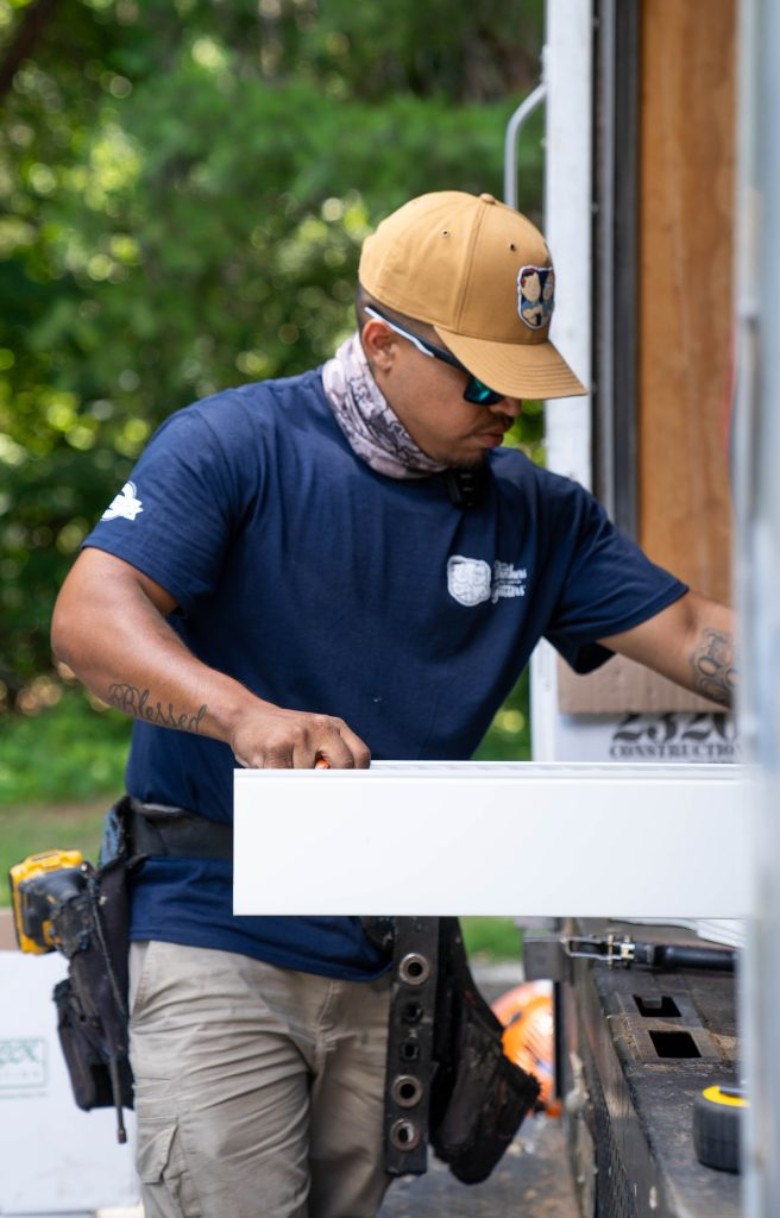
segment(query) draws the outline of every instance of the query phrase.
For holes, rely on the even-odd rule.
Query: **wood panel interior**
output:
[[[703,593],[725,602],[731,598],[731,542],[732,510],[728,462],[728,425],[732,369],[732,281],[736,132],[736,14],[734,0],[646,0],[641,6],[641,26],[638,406],[639,410],[639,541],[648,554]]]
[[[736,134],[736,3],[730,0],[642,0],[641,15],[639,150],[637,397],[639,541],[647,554],[704,594],[728,603],[731,599],[732,506],[729,473],[728,442],[732,371],[732,303]],[[559,667],[559,709],[564,713],[601,713],[714,709],[710,704],[619,657],[594,674],[579,678],[562,663]]]

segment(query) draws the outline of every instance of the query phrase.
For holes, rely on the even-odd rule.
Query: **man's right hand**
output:
[[[320,759],[333,768],[367,768],[370,764],[370,750],[342,719],[322,714],[291,711],[265,703],[258,703],[256,707],[243,712],[238,725],[231,736],[230,743],[239,764],[249,768],[313,768]]]

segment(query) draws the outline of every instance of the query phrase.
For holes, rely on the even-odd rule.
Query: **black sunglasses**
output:
[[[430,343],[426,340],[392,321],[374,306],[365,306],[365,312],[371,316],[383,321],[388,327],[407,339],[424,354],[440,360],[465,373],[468,379],[462,397],[470,403],[485,406],[491,406],[503,401],[506,395],[494,391],[477,378],[449,352]]]

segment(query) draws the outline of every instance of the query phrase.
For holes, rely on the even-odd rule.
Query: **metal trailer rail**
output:
[[[744,677],[739,712],[740,733],[746,757],[756,771],[752,811],[756,821],[756,859],[753,902],[757,915],[749,930],[740,995],[743,1063],[746,1069],[750,1102],[744,1148],[746,1218],[774,1218],[780,1195],[780,1047],[777,1012],[780,1001],[780,833],[780,547],[780,345],[780,75],[780,8],[775,0],[739,0],[739,96],[736,283],[736,341],[735,464],[738,537],[735,579],[741,627],[740,650]]]

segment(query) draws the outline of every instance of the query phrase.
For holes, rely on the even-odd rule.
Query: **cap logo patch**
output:
[[[521,267],[517,276],[517,286],[518,314],[522,322],[531,329],[537,330],[549,323],[554,307],[554,293],[555,275],[552,267],[529,266]]]

